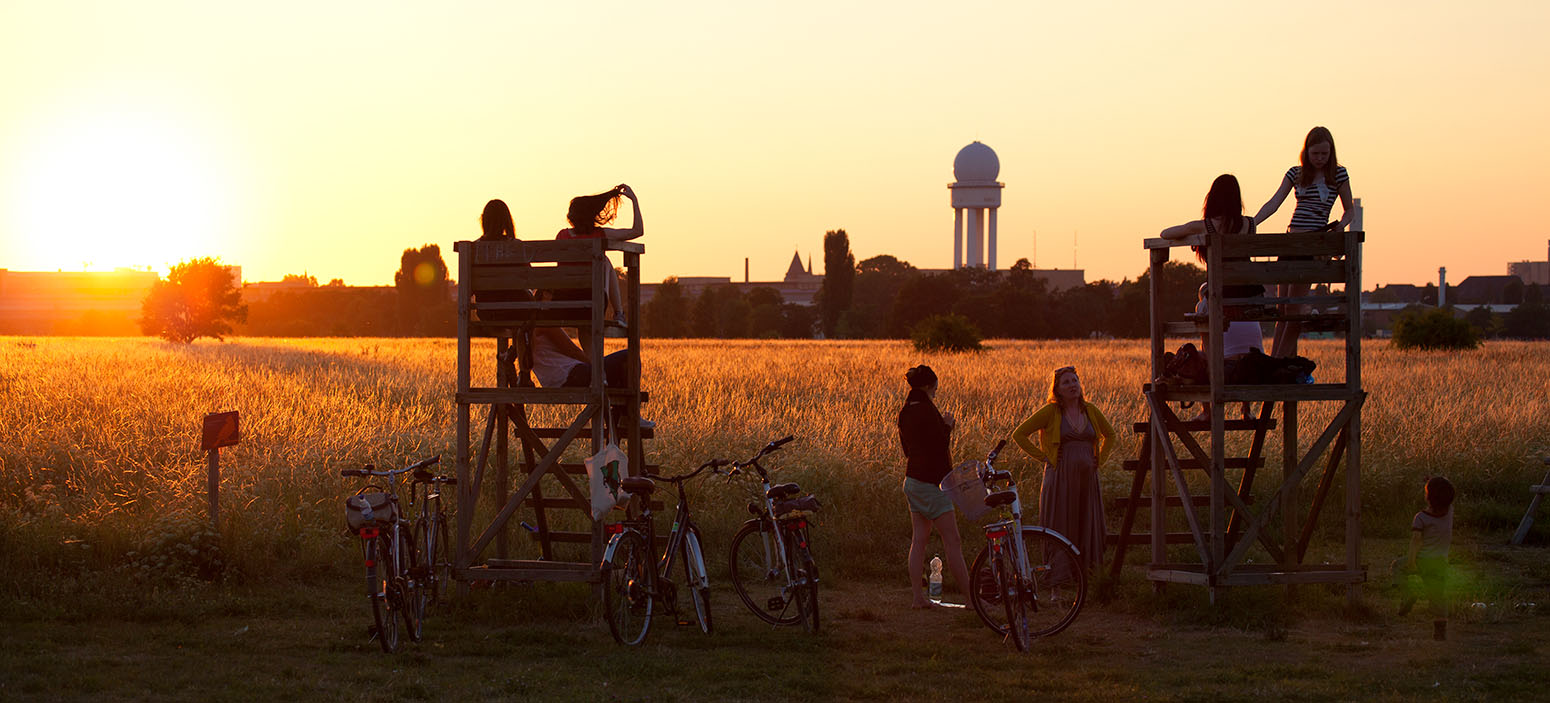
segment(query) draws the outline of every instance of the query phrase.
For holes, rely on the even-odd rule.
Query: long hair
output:
[[[616,217],[618,201],[623,192],[616,188],[605,192],[593,195],[579,196],[570,201],[567,219],[578,234],[590,232],[613,221]]]
[[[1075,367],[1067,366],[1055,370],[1052,377],[1049,394],[1047,400],[1049,404],[1061,405],[1061,399],[1058,393],[1058,386],[1063,376],[1067,374],[1076,375]],[[1080,393],[1077,400],[1085,408],[1085,393]]]
[[[1221,218],[1225,223],[1220,232],[1229,234],[1238,232],[1243,226],[1243,212],[1244,208],[1239,182],[1233,174],[1222,174],[1214,180],[1204,200],[1203,207],[1203,219]],[[1204,263],[1206,259],[1204,249],[1200,247],[1192,247],[1198,260]]]
[[[486,205],[480,217],[480,222],[483,233],[481,239],[489,240],[514,238],[514,225],[511,213],[507,205],[501,199],[492,199]]]
[[[1335,187],[1339,164],[1332,135],[1329,129],[1322,126],[1316,126],[1310,130],[1305,139],[1305,143],[1299,157],[1301,169],[1299,186],[1306,187],[1312,185],[1315,173],[1311,167],[1308,152],[1309,148],[1321,144],[1328,144],[1330,151],[1329,158],[1322,171],[1325,182],[1331,188]]]

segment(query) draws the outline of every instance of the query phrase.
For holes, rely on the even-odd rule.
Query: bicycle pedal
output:
[[[775,612],[784,610],[787,602],[782,598],[777,596],[769,599],[766,604],[767,610]]]

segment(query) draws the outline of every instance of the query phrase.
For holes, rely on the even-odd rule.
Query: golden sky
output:
[[[643,275],[741,275],[749,256],[754,280],[777,280],[798,249],[822,270],[822,232],[846,228],[858,259],[887,252],[927,269],[950,266],[953,215],[946,190],[956,150],[976,139],[993,147],[1001,159],[1000,265],[1035,255],[1039,267],[1085,268],[1089,279],[1134,277],[1147,266],[1140,239],[1194,217],[1212,177],[1227,171],[1240,177],[1250,215],[1272,194],[1312,125],[1328,126],[1367,214],[1366,283],[1430,281],[1446,265],[1451,279],[1504,272],[1508,261],[1545,259],[1550,230],[1537,211],[1549,150],[1550,2],[1363,2],[725,2],[81,2],[0,3],[0,269],[39,270],[152,266],[210,254],[241,267],[250,282],[300,272],[360,285],[389,283],[403,248],[438,242],[455,269],[450,243],[478,236],[477,214],[490,197],[509,202],[522,238],[549,238],[563,226],[567,199],[627,182],[640,194],[647,235]],[[1287,203],[1265,228],[1282,230],[1293,206]]]

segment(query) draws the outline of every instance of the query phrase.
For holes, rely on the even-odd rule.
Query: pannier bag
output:
[[[390,526],[397,521],[397,506],[385,492],[364,492],[353,495],[346,499],[346,518],[350,531],[358,531],[364,528],[378,528]]]
[[[948,495],[957,511],[969,520],[976,520],[991,509],[984,504],[984,498],[990,493],[979,477],[980,462],[972,460],[963,462],[949,472],[939,486]]]

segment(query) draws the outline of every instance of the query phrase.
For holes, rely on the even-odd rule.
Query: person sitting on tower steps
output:
[[[588,357],[561,327],[538,327],[532,331],[532,372],[541,386],[547,388],[576,387],[587,387],[591,380],[592,369]],[[627,350],[619,350],[605,356],[603,362],[605,385],[612,387],[623,387],[626,382]],[[621,427],[624,409],[620,407],[609,416],[615,428]],[[640,418],[639,425],[643,430],[656,427],[654,422]]]
[[[1223,354],[1225,362],[1241,359],[1254,350],[1262,349],[1263,335],[1259,322],[1236,320],[1227,322],[1223,335]],[[1202,282],[1198,291],[1198,302],[1195,310],[1196,316],[1204,316],[1208,309],[1208,284]],[[1202,410],[1191,421],[1210,420],[1211,403],[1207,401],[1202,404]],[[1241,412],[1244,419],[1251,419],[1251,403],[1243,402]],[[1201,350],[1209,349],[1209,335],[1203,335]]]

